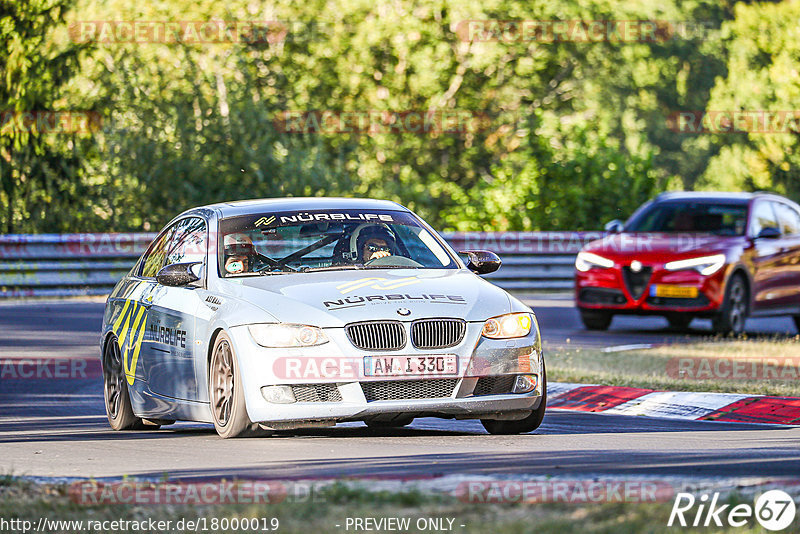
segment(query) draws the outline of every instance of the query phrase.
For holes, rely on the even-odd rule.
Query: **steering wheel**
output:
[[[409,258],[402,256],[386,256],[372,259],[364,263],[365,266],[389,266],[408,267],[421,268],[423,265]]]

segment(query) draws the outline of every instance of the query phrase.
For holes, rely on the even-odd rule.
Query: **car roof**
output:
[[[313,197],[289,197],[285,198],[270,198],[243,200],[223,202],[195,208],[189,211],[208,209],[216,211],[221,218],[233,217],[237,216],[279,211],[308,210],[341,210],[345,209],[354,210],[370,210],[409,211],[407,208],[393,201],[357,198]]]
[[[775,194],[764,192],[715,192],[693,191],[675,191],[660,193],[653,201],[658,203],[665,202],[676,202],[687,201],[700,202],[704,201],[713,202],[722,202],[732,204],[747,204],[755,198],[764,197],[773,199],[788,200]]]

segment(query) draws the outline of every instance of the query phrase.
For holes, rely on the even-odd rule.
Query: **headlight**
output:
[[[533,322],[530,313],[513,313],[489,319],[485,323],[482,332],[482,336],[493,339],[504,339],[522,337],[526,336],[530,333]]]
[[[704,275],[710,275],[718,271],[726,263],[726,257],[723,253],[715,255],[689,259],[669,262],[665,264],[665,269],[672,271],[693,269]]]
[[[328,340],[323,331],[319,328],[312,326],[293,324],[254,324],[248,325],[248,329],[255,342],[262,346],[273,348],[300,347],[305,347],[325,344]]]
[[[589,252],[579,252],[576,258],[575,266],[578,271],[585,272],[594,267],[597,267],[606,269],[614,266],[614,262],[611,260]]]

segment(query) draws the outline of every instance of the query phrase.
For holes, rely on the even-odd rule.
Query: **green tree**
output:
[[[0,109],[3,119],[0,129],[0,196],[3,208],[0,214],[0,223],[4,232],[45,231],[68,231],[78,225],[81,217],[87,216],[80,205],[87,192],[81,169],[86,147],[79,133],[49,133],[25,118],[25,113],[39,113],[64,110],[73,111],[62,98],[65,85],[78,71],[80,54],[83,47],[75,45],[56,47],[51,40],[53,30],[63,23],[65,13],[72,3],[68,0],[0,0]]]
[[[719,79],[711,94],[708,111],[748,111],[791,112],[790,120],[784,120],[786,116],[777,114],[778,120],[767,126],[775,131],[725,134],[712,136],[721,147],[719,154],[711,161],[703,179],[704,188],[748,189],[771,189],[800,200],[800,114],[796,111],[800,96],[800,34],[796,23],[800,15],[800,4],[796,2],[736,4],[735,20],[725,24],[728,76]]]

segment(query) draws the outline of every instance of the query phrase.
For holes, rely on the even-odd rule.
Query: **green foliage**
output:
[[[88,196],[82,172],[82,160],[91,149],[76,133],[49,133],[41,129],[38,124],[25,125],[22,112],[73,111],[61,98],[64,86],[77,73],[79,56],[83,47],[73,45],[55,46],[51,40],[54,28],[63,23],[65,12],[72,2],[68,0],[0,0],[0,110],[3,114],[0,136],[0,228],[7,233],[30,231],[67,231],[70,227],[81,226],[86,217],[91,217],[91,206],[79,205]],[[52,217],[56,209],[60,216]]]
[[[66,21],[67,0],[0,1],[4,75],[0,90],[6,109],[99,109],[104,129],[89,136],[0,136],[0,183],[6,208],[0,216],[5,231],[154,230],[184,208],[211,202],[253,197],[332,195],[389,198],[409,206],[440,229],[479,230],[598,229],[609,219],[627,217],[642,201],[667,188],[775,188],[797,195],[795,136],[693,136],[670,131],[666,118],[674,111],[740,105],[790,109],[797,96],[795,6],[667,0],[661,3],[588,0],[565,2],[490,0],[312,0],[308,2],[232,0],[223,5],[213,0],[80,0]],[[98,42],[78,61],[82,47],[70,41],[65,22],[101,21],[282,21],[290,32],[276,41],[223,43]],[[683,22],[704,32],[682,33],[652,42],[598,42],[468,41],[459,36],[460,23],[470,20],[653,20]],[[286,133],[278,127],[282,112],[315,110],[350,112],[420,111],[472,113],[487,118],[457,132],[335,132]],[[57,222],[45,215],[55,207],[61,215]]]
[[[727,79],[720,79],[713,90],[708,110],[733,110],[791,112],[796,116],[785,133],[743,133],[717,136],[717,142],[723,147],[718,156],[711,161],[704,177],[704,187],[711,188],[722,186],[748,190],[772,189],[796,199],[800,197],[800,115],[797,111],[800,100],[800,31],[796,23],[800,13],[800,4],[794,2],[747,4],[736,4],[736,19],[725,25],[728,74]]]

